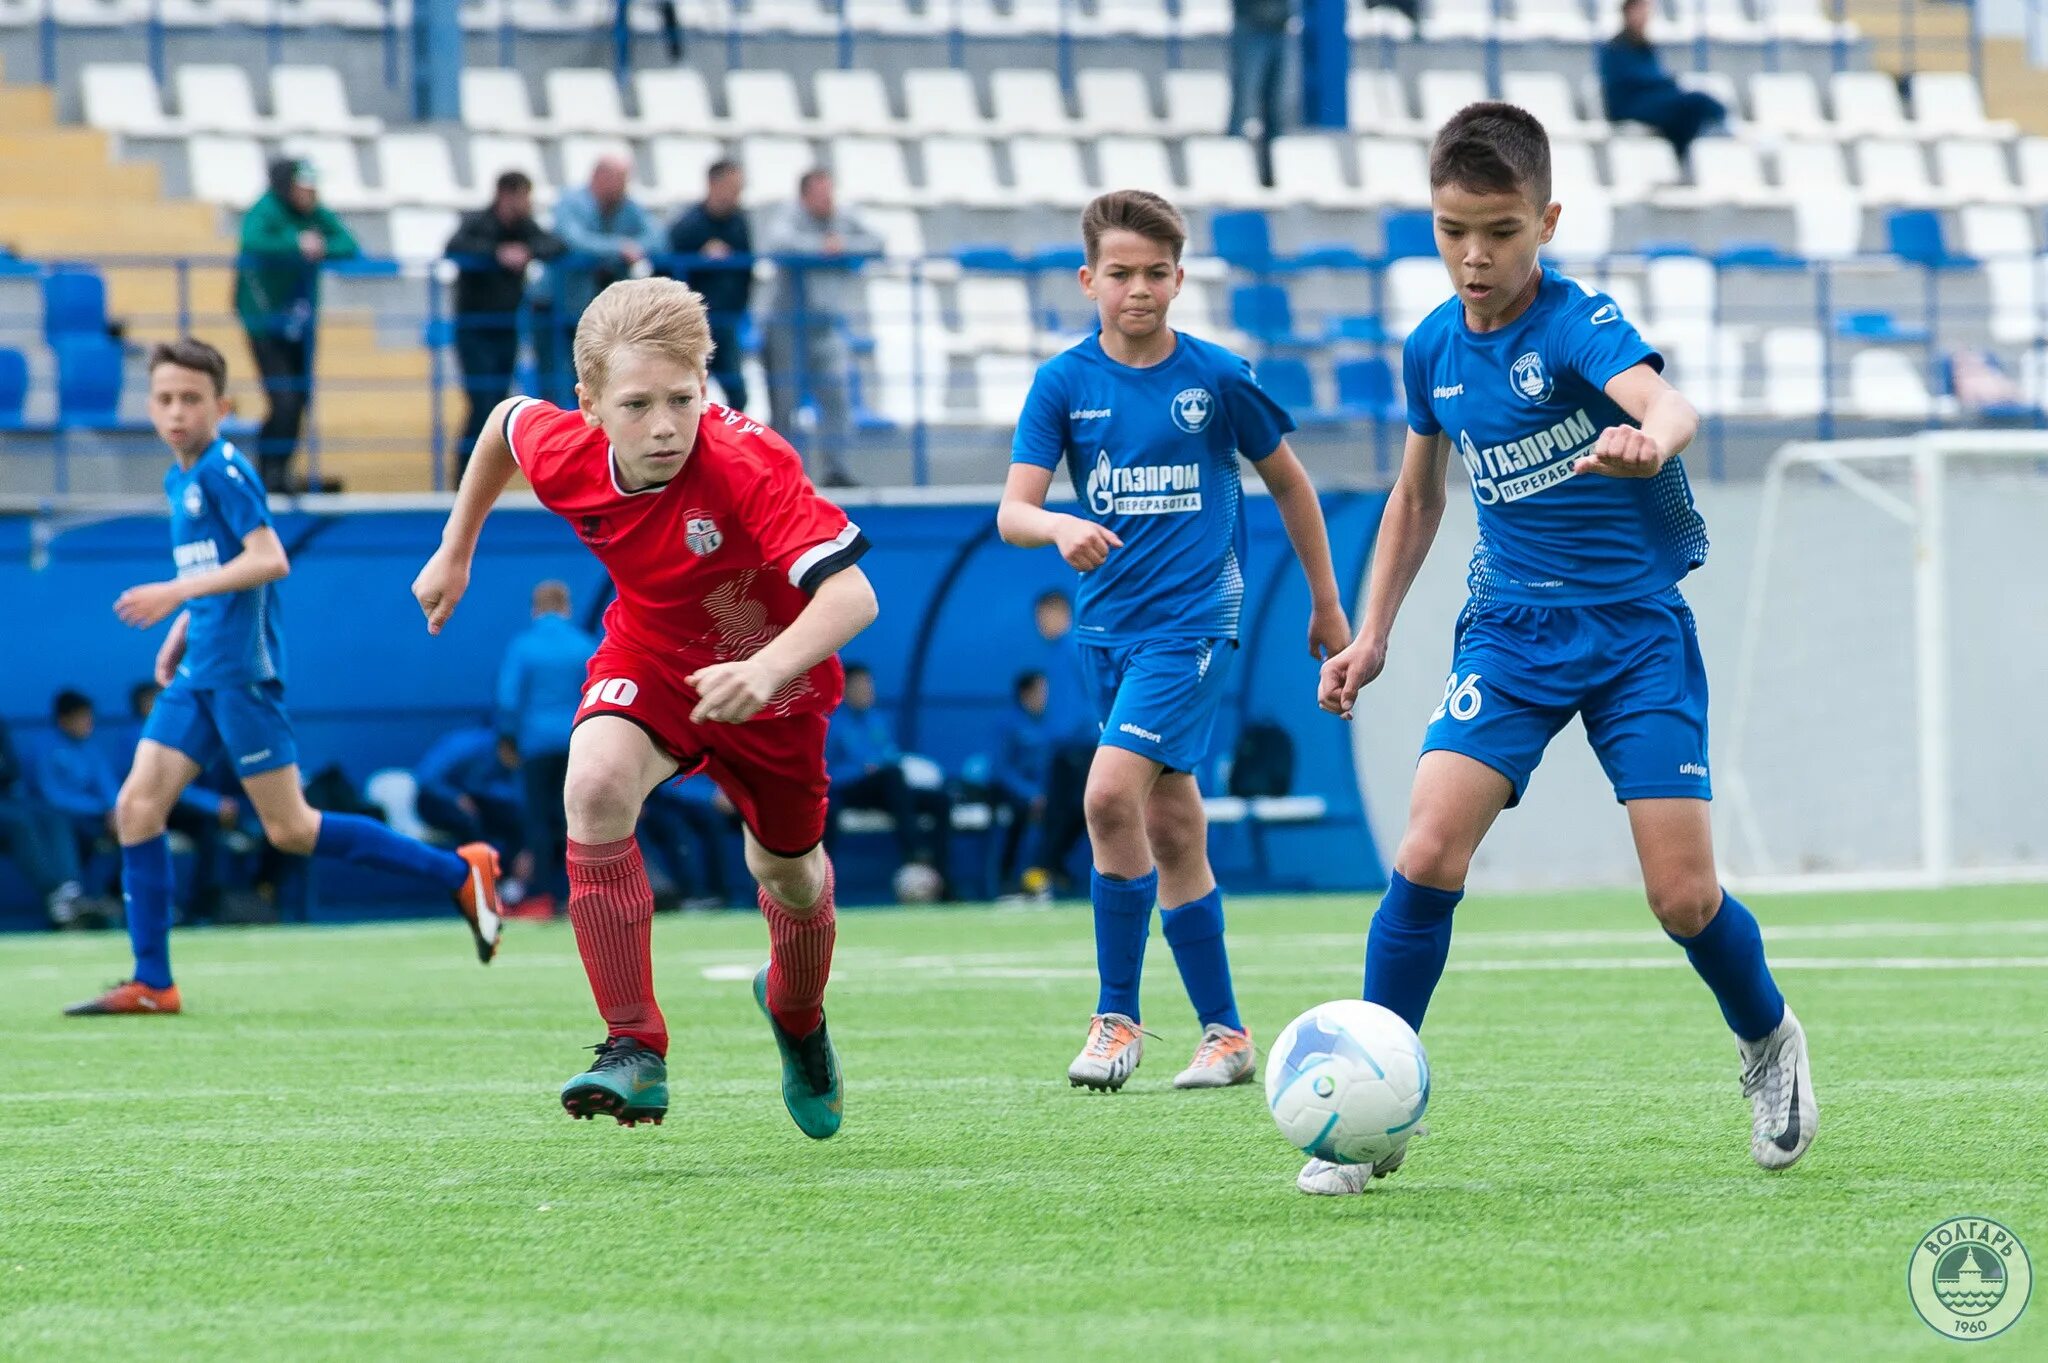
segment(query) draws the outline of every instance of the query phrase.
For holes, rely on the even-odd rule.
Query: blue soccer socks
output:
[[[461,857],[399,834],[384,824],[364,816],[323,812],[314,850],[315,856],[332,858],[429,881],[454,894],[469,879],[469,866]]]
[[[1369,927],[1362,998],[1390,1009],[1419,1031],[1431,997],[1445,967],[1451,939],[1453,912],[1465,892],[1416,885],[1396,871]]]
[[[121,848],[122,881],[126,923],[135,960],[134,980],[155,989],[167,989],[173,984],[169,950],[169,936],[172,922],[174,883],[168,835],[161,833],[151,839]]]
[[[1156,868],[1137,879],[1125,880],[1092,871],[1091,885],[1100,989],[1096,1013],[1120,1013],[1136,1022],[1140,1016],[1140,982],[1151,913],[1156,899],[1158,877]]]
[[[1204,1026],[1219,1023],[1239,1032],[1243,1030],[1235,1001],[1224,936],[1225,924],[1220,888],[1212,888],[1206,895],[1179,907],[1161,912],[1162,933],[1170,947],[1189,999]]]
[[[1766,963],[1758,924],[1748,908],[1724,891],[1718,910],[1702,931],[1691,938],[1666,933],[1683,948],[1699,976],[1711,989],[1731,1030],[1742,1040],[1757,1041],[1774,1031],[1785,1016],[1785,1004]]]

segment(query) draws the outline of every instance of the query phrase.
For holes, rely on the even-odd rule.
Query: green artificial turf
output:
[[[2048,892],[1984,892],[1783,899],[1758,904],[1784,988],[1808,1027],[1823,1122],[1807,1161],[1776,1177],[1752,1167],[1733,1046],[1707,993],[1631,895],[1472,896],[1426,1032],[1434,1080],[1430,1126],[1403,1170],[1362,1198],[1307,1199],[1256,1087],[1191,1094],[1169,1088],[1198,1034],[1156,933],[1146,980],[1148,1058],[1122,1095],[1090,1095],[1064,1080],[1094,997],[1086,910],[845,912],[829,1009],[847,1075],[846,1130],[824,1145],[801,1138],[779,1107],[774,1049],[746,985],[766,938],[753,915],[663,918],[656,924],[657,978],[674,1038],[668,1124],[631,1130],[567,1120],[554,1097],[600,1035],[566,926],[513,923],[499,964],[477,968],[460,923],[181,933],[175,941],[185,1016],[62,1020],[57,1009],[120,974],[126,944],[111,935],[0,940],[0,1030],[8,1039],[0,1104],[0,1356],[15,1358],[525,1359],[1125,1359],[1870,1360],[1919,1357],[2048,1358],[2048,1303],[1994,1341],[1964,1346],[1938,1338],[1911,1310],[1904,1273],[1917,1236],[1952,1214],[1992,1216],[2048,1261]],[[1233,900],[1230,940],[1246,1018],[1262,1041],[1310,1004],[1356,993],[1369,899]]]

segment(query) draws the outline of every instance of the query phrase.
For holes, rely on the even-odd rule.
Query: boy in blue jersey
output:
[[[1026,547],[1054,545],[1080,573],[1075,634],[1101,733],[1083,801],[1095,860],[1092,884],[1100,990],[1086,1045],[1067,1072],[1073,1085],[1118,1090],[1141,1061],[1140,973],[1153,905],[1162,905],[1162,928],[1204,1032],[1192,1063],[1174,1079],[1176,1087],[1219,1087],[1249,1081],[1257,1067],[1253,1042],[1237,1011],[1225,949],[1222,903],[1206,851],[1206,817],[1194,770],[1205,759],[1239,622],[1246,546],[1238,457],[1250,458],[1274,498],[1312,591],[1309,650],[1318,659],[1344,646],[1348,635],[1315,488],[1284,439],[1295,423],[1257,385],[1245,359],[1167,326],[1167,310],[1181,287],[1186,225],[1170,203],[1143,191],[1116,191],[1095,199],[1083,213],[1082,290],[1097,304],[1100,331],[1040,367],[1020,417],[998,523],[1005,542]],[[1044,507],[1053,472],[1064,458],[1081,505],[1077,514]]]
[[[140,630],[177,616],[156,658],[155,678],[165,689],[150,712],[115,806],[128,930],[134,954],[133,978],[66,1010],[67,1015],[177,1013],[182,1003],[168,961],[173,888],[166,820],[182,792],[218,756],[228,757],[273,846],[288,854],[333,857],[419,879],[451,895],[470,926],[480,961],[491,961],[500,933],[496,854],[484,843],[471,844],[452,853],[417,843],[366,817],[313,810],[300,785],[294,736],[282,704],[284,664],[277,582],[290,572],[286,553],[271,522],[262,482],[246,457],[217,433],[228,411],[225,359],[205,342],[187,338],[155,346],[149,361],[151,423],[175,456],[165,478],[176,578],[129,588],[114,604],[119,619]]]
[[[1396,613],[1425,559],[1444,510],[1451,449],[1469,474],[1480,526],[1449,679],[1427,730],[1390,886],[1369,928],[1363,995],[1419,1027],[1448,955],[1452,917],[1474,852],[1499,813],[1518,802],[1548,742],[1577,714],[1629,818],[1651,909],[1712,991],[1740,1047],[1743,1092],[1752,1100],[1752,1156],[1765,1169],[1791,1166],[1812,1142],[1817,1117],[1803,1032],[1769,974],[1755,918],[1718,885],[1708,811],[1707,689],[1693,618],[1675,584],[1706,558],[1707,538],[1678,457],[1698,428],[1695,409],[1661,377],[1662,362],[1609,299],[1542,265],[1537,253],[1556,228],[1547,135],[1537,119],[1515,106],[1488,102],[1467,107],[1438,133],[1431,159],[1435,240],[1457,291],[1407,338],[1404,364],[1409,431],[1401,470],[1383,515],[1359,637],[1323,667],[1318,702],[1348,720],[1360,690],[1381,674]],[[1392,1169],[1310,1160],[1298,1182],[1305,1193],[1355,1193]]]

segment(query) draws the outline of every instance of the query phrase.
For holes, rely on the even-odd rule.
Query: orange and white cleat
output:
[[[64,1011],[65,1016],[156,1014],[179,1014],[182,1009],[181,998],[176,984],[160,989],[131,980],[113,986],[95,998],[69,1006]]]
[[[1073,1086],[1113,1092],[1121,1088],[1138,1066],[1142,1057],[1142,1032],[1134,1020],[1121,1013],[1096,1014],[1092,1019],[1087,1044],[1069,1067],[1068,1076]]]
[[[1251,1081],[1256,1072],[1256,1050],[1248,1030],[1234,1030],[1217,1022],[1205,1026],[1203,1036],[1189,1067],[1176,1076],[1173,1086],[1181,1089],[1226,1087]]]
[[[505,911],[499,897],[498,882],[501,874],[499,854],[489,844],[478,842],[462,845],[455,853],[468,864],[470,874],[454,896],[457,907],[471,928],[479,961],[487,965],[493,960],[500,942]]]

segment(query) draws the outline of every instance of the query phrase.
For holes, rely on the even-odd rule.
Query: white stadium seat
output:
[[[1548,258],[1565,262],[1595,261],[1607,255],[1613,250],[1614,213],[1612,200],[1602,194],[1585,194],[1563,207],[1553,239],[1545,251]]]
[[[350,108],[347,93],[338,71],[327,65],[281,65],[271,69],[272,102],[277,125],[284,131],[370,138],[383,131],[383,121],[373,116],[354,114]]]
[[[919,69],[905,71],[903,82],[907,130],[924,135],[966,135],[987,131],[987,122],[982,113],[971,76],[964,70]]]
[[[477,133],[469,139],[469,159],[471,175],[471,201],[481,206],[489,201],[497,177],[506,171],[517,170],[527,174],[537,186],[547,186],[551,192],[557,182],[549,172],[538,141],[530,137],[496,133]],[[564,185],[568,188],[577,188],[581,185]]]
[[[1181,190],[1164,142],[1157,137],[1122,135],[1099,138],[1095,144],[1097,172],[1095,184],[1105,191],[1131,188],[1148,190],[1171,199]]]
[[[1850,359],[1848,406],[1855,413],[1871,418],[1923,422],[1931,416],[1933,404],[1922,368],[1900,350],[1869,348],[1856,352]]]
[[[718,130],[722,125],[714,110],[709,89],[702,73],[692,68],[678,67],[641,70],[635,73],[635,87],[642,125],[649,131],[701,135]]]
[[[1604,38],[1609,35],[1596,29],[1581,0],[1517,0],[1509,27],[1512,33],[1524,39],[1568,43],[1585,43],[1597,36]]]
[[[1924,205],[1937,202],[1940,197],[1929,180],[1926,161],[1920,143],[1904,139],[1870,138],[1858,142],[1852,150],[1862,194],[1866,202],[1889,205]]]
[[[884,254],[891,259],[921,259],[930,254],[923,232],[922,219],[918,212],[909,208],[864,207],[861,215],[864,222],[882,241]]]
[[[562,185],[569,190],[588,185],[594,167],[602,158],[615,157],[623,160],[629,168],[630,193],[638,194],[642,188],[632,142],[622,137],[596,134],[575,134],[561,139],[558,148]]]
[[[1423,33],[1431,41],[1450,41],[1482,39],[1493,35],[1498,29],[1495,0],[1433,0],[1423,11]]]
[[[1330,134],[1288,134],[1274,140],[1273,161],[1276,196],[1283,201],[1339,210],[1363,208],[1370,201],[1346,169],[1342,139]]]
[[[1655,256],[1645,264],[1645,291],[1648,312],[1643,324],[1658,331],[1687,332],[1711,328],[1718,317],[1718,274],[1712,262],[1697,256]]]
[[[1759,132],[1780,137],[1810,138],[1824,135],[1828,129],[1827,119],[1821,107],[1818,90],[1811,76],[1804,71],[1759,73],[1750,79],[1750,117]]]
[[[191,194],[199,200],[238,210],[245,209],[267,191],[266,162],[260,145],[252,138],[211,134],[194,134],[185,142]]]
[[[723,145],[713,138],[664,134],[651,139],[648,144],[651,173],[648,197],[658,205],[674,207],[697,203],[705,193],[707,172],[711,165],[725,156]]]
[[[1227,125],[1230,103],[1230,91],[1226,75],[1220,70],[1183,68],[1166,72],[1162,81],[1165,109],[1165,123],[1170,133],[1183,136],[1223,132]]]
[[[1057,208],[1080,208],[1092,195],[1078,146],[1073,139],[1042,136],[1022,136],[1009,139],[1007,144],[1014,184],[1020,199]]]
[[[1091,135],[1159,133],[1163,130],[1145,76],[1137,70],[1125,68],[1088,68],[1077,72],[1075,77],[1080,129]]]
[[[1899,136],[1908,131],[1897,85],[1893,77],[1879,71],[1838,71],[1830,77],[1830,95],[1837,135],[1844,138],[1860,136]]]
[[[1657,331],[1653,342],[1667,359],[1666,378],[1684,393],[1702,415],[1737,414],[1748,407],[1743,396],[1745,355],[1742,336],[1734,327],[1717,327]]]
[[[741,139],[739,157],[746,174],[749,196],[760,203],[782,203],[796,198],[800,177],[822,164],[808,139],[780,136],[757,135]]]
[[[1368,203],[1396,206],[1427,206],[1429,199],[1428,164],[1423,144],[1410,139],[1366,136],[1357,139],[1355,146],[1361,192]]]
[[[1385,271],[1383,321],[1390,338],[1402,340],[1431,312],[1451,296],[1451,287],[1441,263],[1435,257],[1408,257],[1391,262]]]
[[[2019,191],[2024,202],[2038,205],[2048,203],[2048,137],[2024,136],[2015,144]]]
[[[743,32],[818,37],[838,33],[840,24],[836,10],[828,12],[817,0],[749,0],[747,7],[736,12],[737,25]]]
[[[1829,260],[1844,259],[1857,255],[1861,250],[1864,222],[1863,203],[1852,191],[1839,188],[1823,193],[1799,192],[1792,202],[1795,225],[1795,237],[1798,254],[1810,260]]]
[[[328,207],[338,212],[369,211],[389,207],[389,200],[381,190],[373,190],[364,181],[354,139],[322,135],[302,135],[287,140],[283,148],[287,153],[302,157],[312,166],[317,176],[320,199]]]
[[[970,136],[934,136],[922,140],[921,152],[928,198],[937,203],[952,203],[975,208],[1000,208],[1013,206],[1020,202],[1019,195],[1002,184],[997,169],[992,145],[986,138]]]
[[[176,68],[174,80],[181,118],[186,126],[194,130],[261,136],[278,132],[275,122],[259,113],[246,69],[232,64],[188,63]]]
[[[1682,175],[1672,145],[1662,138],[1637,134],[1618,134],[1607,141],[1606,148],[1610,182],[1617,202],[1641,202],[1662,187],[1677,183]]]
[[[1560,73],[1543,71],[1512,71],[1504,74],[1502,80],[1502,96],[1506,101],[1520,106],[1541,120],[1552,138],[1581,138],[1602,136],[1606,131],[1604,118],[1593,124],[1582,118],[1569,79]]]
[[[852,135],[831,139],[830,160],[840,183],[855,187],[863,201],[888,206],[914,206],[923,203],[927,196],[913,184],[902,143],[892,137]]]
[[[1056,73],[1049,69],[1000,69],[991,73],[989,84],[993,126],[999,133],[1016,134],[1072,135],[1076,129],[1067,111]]]
[[[639,126],[626,114],[616,77],[609,71],[597,68],[550,68],[543,77],[549,121],[557,132],[626,136],[639,132]]]
[[[1823,371],[1823,348],[1820,334],[1812,328],[1784,327],[1767,330],[1761,338],[1762,373],[1764,378],[1763,410],[1770,415],[1784,418],[1810,417],[1822,411],[1827,402],[1827,376]]]
[[[960,325],[948,332],[948,346],[958,355],[992,351],[1029,355],[1036,350],[1038,340],[1026,280],[1015,275],[964,274],[955,287],[955,310]]]
[[[1981,91],[1975,77],[1967,72],[1930,72],[1918,73],[1911,77],[1913,111],[1912,128],[1918,136],[2010,137],[2014,130],[2010,123],[1994,122],[1986,118]]]
[[[1692,180],[1689,185],[1666,185],[1653,195],[1654,202],[1671,207],[1701,208],[1722,205],[1764,208],[1782,206],[1789,201],[1782,191],[1769,184],[1757,144],[1727,137],[1702,138],[1691,146],[1689,158]]]
[[[460,104],[463,124],[472,132],[503,133],[531,136],[541,131],[541,124],[534,114],[529,91],[523,74],[517,69],[464,67],[460,79]]]
[[[2005,144],[1988,140],[1945,137],[1935,143],[1933,149],[1937,183],[1949,201],[2014,204],[2022,200],[2021,190],[2014,182]]]
[[[1552,145],[1552,200],[1569,204],[1578,193],[1601,192],[1606,186],[1590,143],[1579,141],[1560,141]]]
[[[983,424],[1004,427],[1015,425],[1035,377],[1037,363],[1034,357],[1009,354],[990,353],[977,355],[973,361],[977,392],[976,415]]]
[[[1276,196],[1261,183],[1253,147],[1247,139],[1216,136],[1188,137],[1182,144],[1185,184],[1183,195],[1189,204],[1222,207],[1265,207],[1277,202]]]
[[[736,130],[743,130],[749,135],[804,135],[812,129],[812,122],[803,114],[796,80],[787,70],[750,68],[730,71],[725,78],[725,97],[728,123]]]
[[[447,142],[439,133],[427,132],[384,133],[375,143],[379,185],[391,204],[443,208],[482,207],[457,173]]]
[[[1985,260],[2010,257],[2032,257],[2038,248],[2033,220],[2027,211],[2015,205],[1972,204],[1961,207],[1958,214],[1960,244],[1963,255]]]
[[[459,214],[453,209],[421,207],[399,207],[391,210],[387,220],[387,233],[391,255],[405,265],[416,267],[441,259],[459,221]]]
[[[82,100],[87,123],[106,132],[131,136],[158,137],[181,136],[186,130],[182,121],[167,115],[156,79],[148,66],[141,63],[87,63],[81,70]]]
[[[1833,141],[1796,140],[1786,142],[1777,149],[1777,184],[1790,195],[1805,197],[1836,194],[1848,190],[1849,184],[1840,146]]]
[[[2048,289],[2044,289],[2044,275],[2048,275],[2048,257],[1990,258],[1985,265],[1991,308],[1989,328],[1993,340],[2001,344],[2032,345],[2048,333],[2048,321],[2043,315],[2044,300],[2048,300]]]
[[[1397,72],[1355,67],[1349,72],[1347,89],[1349,126],[1356,133],[1380,136],[1423,136],[1432,130],[1424,128],[1410,106],[1405,88]]]
[[[903,128],[890,109],[886,87],[879,73],[865,69],[833,69],[818,70],[813,80],[813,96],[817,110],[819,126],[835,134],[868,135],[899,135]]]
[[[1470,104],[1488,99],[1485,77],[1476,71],[1431,69],[1423,71],[1416,82],[1421,123],[1431,135],[1454,115]]]

